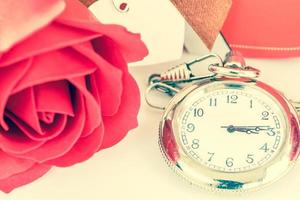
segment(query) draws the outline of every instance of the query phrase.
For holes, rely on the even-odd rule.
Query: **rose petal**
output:
[[[2,55],[0,62],[0,67],[4,67],[20,61],[27,58],[32,57],[43,54],[49,52],[65,48],[65,47],[69,47],[75,44],[85,42],[101,36],[101,34],[89,31],[88,30],[76,29],[72,27],[57,23],[54,22],[50,25],[44,28],[25,40],[21,43],[15,46],[9,51]]]
[[[34,58],[32,64],[27,72],[19,82],[16,86],[13,91],[15,93],[24,89],[31,86],[59,80],[64,80],[68,78],[79,76],[83,76],[87,74],[90,74],[96,70],[97,66],[84,56],[80,55],[78,52],[71,48],[65,48],[63,49],[43,54]]]
[[[55,19],[65,20],[67,20],[71,21],[75,23],[76,22],[80,23],[80,25],[82,25],[86,24],[86,26],[87,26],[93,23],[99,23],[95,16],[80,2],[78,1],[69,0],[65,0],[65,2],[67,5],[66,9],[64,9],[64,12],[58,17]]]
[[[128,72],[127,65],[120,51],[112,40],[108,38],[103,38],[102,44],[107,48],[107,51],[101,51],[101,55],[109,62],[123,71],[122,86],[123,84],[123,91],[121,99],[121,104],[117,113],[113,116],[104,116],[103,120],[105,127],[105,133],[101,149],[110,147],[119,142],[122,138],[126,136],[127,132],[131,129],[137,127],[137,116],[140,106],[140,95],[138,87],[136,82]],[[117,129],[114,127],[118,127]]]
[[[105,127],[105,133],[102,145],[100,149],[104,149],[112,146],[119,142],[119,141],[125,137],[129,130],[134,129],[137,125],[137,116],[140,106],[140,95],[138,87],[134,79],[129,75],[124,75],[123,80],[124,87],[123,90],[122,100],[117,114],[113,116],[103,116],[103,120]]]
[[[35,100],[33,90],[32,88],[28,88],[19,92],[14,95],[10,96],[9,100],[8,100],[6,108],[15,115],[28,125],[38,133],[42,135],[42,131],[39,123],[39,119],[37,113]]]
[[[32,60],[30,59],[19,63],[17,63],[9,67],[1,68],[0,69],[1,78],[0,89],[0,123],[3,128],[7,130],[9,128],[8,127],[4,120],[3,116],[6,104],[8,99],[11,94],[12,91],[15,86],[28,70],[32,62]]]
[[[73,110],[72,103],[70,95],[69,84],[67,81],[58,81],[54,82],[49,82],[47,83],[34,86],[34,88],[36,103],[37,111],[40,112],[46,112],[63,114],[71,116],[74,116],[74,112]]]
[[[125,28],[121,26],[111,25],[106,25],[101,29],[101,33],[108,38],[109,38],[116,44],[117,48],[121,51],[122,55],[122,56],[126,61],[128,63],[137,61],[141,60],[147,56],[148,54],[148,50],[144,43],[142,42],[140,34],[135,34],[130,32]],[[93,41],[97,42],[97,38]]]
[[[10,177],[5,179],[0,180],[0,190],[4,191],[4,192],[8,193],[14,189],[34,181],[39,178],[45,174],[50,170],[51,166],[38,164],[35,164],[33,167],[24,172],[21,172]]]
[[[48,164],[53,165],[61,167],[67,167],[86,160],[90,158],[99,148],[102,143],[103,136],[104,134],[103,125],[101,125],[96,129],[94,130],[92,134],[88,135],[87,137],[81,138],[78,141],[70,151],[61,157],[58,158],[47,162],[45,163]]]
[[[81,137],[85,137],[92,133],[100,124],[102,122],[101,109],[101,108],[95,99],[89,91],[87,90],[86,81],[84,77],[76,77],[78,78],[73,78],[68,80],[81,92],[85,99],[86,119],[84,129],[83,129]]]
[[[0,169],[0,180],[5,179],[15,174],[17,174],[26,171],[34,165],[35,163],[32,161],[21,159],[16,158],[12,157],[0,150],[0,164],[1,162]]]
[[[87,89],[93,96],[95,100],[98,104],[99,105],[101,104],[100,95],[98,89],[99,84],[97,84],[94,74],[90,74],[92,75],[86,77],[86,85]],[[100,107],[101,109],[101,106]],[[102,112],[103,114],[103,111]]]
[[[16,126],[23,132],[21,133],[25,135],[30,139],[36,141],[45,141],[50,140],[56,137],[60,134],[61,134],[65,127],[66,127],[67,121],[67,116],[65,115],[56,115],[54,121],[51,125],[47,125],[41,122],[42,131],[39,133],[34,130],[13,114],[9,112],[4,113],[14,124],[14,126]]]
[[[4,131],[0,129],[0,149],[5,152],[12,154],[19,154],[28,152],[40,147],[44,142],[42,141],[34,141],[25,136],[21,130],[19,129],[8,119],[7,121],[10,127],[9,131]]]
[[[0,9],[0,20],[0,52],[6,51],[18,42],[19,42],[34,32],[41,28],[45,26],[49,23],[63,11],[65,7],[64,1],[60,0],[49,0],[45,1],[33,0],[17,0],[19,1],[11,0],[6,0],[1,2]]]
[[[117,111],[120,104],[122,91],[122,72],[110,63],[105,60],[101,56],[102,51],[106,48],[106,44],[100,42],[97,46],[99,53],[98,55],[95,51],[84,44],[75,45],[73,48],[79,52],[95,62],[98,66],[98,70],[90,76],[90,90],[94,95],[96,99],[101,105],[102,111],[102,115],[107,116],[114,115]],[[106,102],[110,102],[109,104]]]
[[[84,127],[85,121],[85,114],[86,116],[84,105],[84,97],[76,91],[76,97],[74,97],[74,111],[75,117],[69,120],[65,128],[61,134],[52,140],[48,141],[38,148],[26,153],[22,154],[15,155],[15,156],[26,159],[32,160],[39,163],[45,162],[45,161],[54,159],[63,155],[71,149],[75,144],[78,140],[82,133]]]
[[[140,39],[140,34],[134,34],[127,31],[124,27],[116,25],[105,25],[100,23],[92,14],[92,13],[87,10],[85,6],[78,1],[66,0],[67,7],[64,11],[56,20],[57,22],[81,29],[89,30],[98,33],[105,35],[113,40],[117,45],[119,50],[121,50],[122,54],[127,62],[132,62],[140,60],[144,58],[148,53],[148,51],[145,45]]]
[[[42,112],[38,112],[39,119],[45,123],[48,124],[52,124],[54,120],[56,115],[54,114],[56,113]]]

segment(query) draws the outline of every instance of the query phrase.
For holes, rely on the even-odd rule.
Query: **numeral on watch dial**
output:
[[[194,111],[194,117],[202,117],[204,114],[204,110],[201,108],[195,108]]]

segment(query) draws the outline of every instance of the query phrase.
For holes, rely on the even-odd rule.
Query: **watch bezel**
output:
[[[270,86],[262,82],[250,79],[240,78],[232,78],[221,77],[217,78],[211,78],[186,87],[173,97],[166,108],[159,129],[159,141],[162,152],[169,165],[180,175],[191,183],[210,190],[239,192],[255,190],[272,183],[288,172],[290,168],[294,165],[296,159],[299,153],[299,124],[297,114],[295,110],[288,100],[279,92]],[[205,92],[204,88],[216,83],[223,86],[226,88],[229,82],[240,84],[245,86],[256,87],[272,97],[276,99],[277,103],[281,106],[285,113],[287,128],[286,126],[285,140],[281,150],[272,161],[256,169],[243,172],[223,172],[214,170],[201,165],[186,154],[179,140],[178,131],[173,131],[173,127],[174,111],[179,107],[181,103],[190,93],[199,88],[203,88],[202,92]]]

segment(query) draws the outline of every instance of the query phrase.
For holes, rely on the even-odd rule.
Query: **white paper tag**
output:
[[[143,61],[132,64],[134,65],[147,65],[171,61],[178,59],[182,56],[182,51],[184,43],[185,22],[181,15],[169,0],[124,0],[124,2],[128,3],[129,11],[124,13],[118,11],[114,5],[112,0],[100,0],[91,5],[89,8],[100,21],[104,23],[110,23],[124,25],[129,31],[134,32],[141,33],[142,39],[146,44],[150,53]]]

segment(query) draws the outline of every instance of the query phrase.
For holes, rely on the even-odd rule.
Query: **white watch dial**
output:
[[[271,96],[256,89],[252,88],[241,90],[233,88],[234,89],[222,89],[216,90],[200,95],[195,91],[185,100],[183,109],[176,111],[177,118],[176,122],[179,128],[179,139],[184,150],[187,155],[196,160],[206,167],[216,170],[226,172],[239,172],[251,170],[261,166],[272,160],[279,152],[285,138],[285,132],[287,127],[284,113],[279,105]]]

